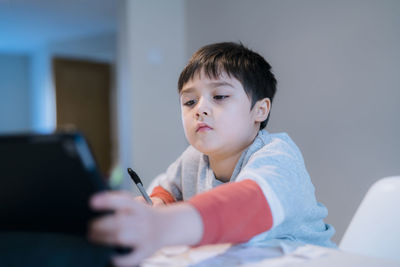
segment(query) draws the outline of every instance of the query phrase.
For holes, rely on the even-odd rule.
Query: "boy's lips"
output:
[[[213,128],[208,125],[209,124],[203,123],[198,123],[196,128],[196,132],[200,132],[212,130]]]

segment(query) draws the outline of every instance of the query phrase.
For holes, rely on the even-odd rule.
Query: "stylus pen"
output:
[[[146,192],[140,179],[138,175],[130,168],[127,169],[128,173],[138,188],[142,195],[145,199],[148,204],[153,205],[153,204],[150,198]]]

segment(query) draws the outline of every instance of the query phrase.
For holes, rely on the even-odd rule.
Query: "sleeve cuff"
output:
[[[165,204],[168,204],[176,202],[175,198],[173,197],[171,193],[166,190],[162,187],[160,186],[156,186],[153,190],[150,196],[151,197],[157,197],[161,199]]]

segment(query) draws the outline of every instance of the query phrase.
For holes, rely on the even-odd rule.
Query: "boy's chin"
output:
[[[215,147],[202,145],[194,144],[193,147],[195,147],[197,150],[206,155],[209,156],[213,154],[217,151],[219,150],[216,148]]]

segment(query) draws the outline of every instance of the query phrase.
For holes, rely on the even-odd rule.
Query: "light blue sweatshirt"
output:
[[[271,210],[273,219],[273,225],[271,229],[255,236],[247,243],[252,244],[264,243],[274,239],[278,239],[331,247],[337,246],[330,240],[335,231],[331,225],[325,224],[323,220],[329,213],[325,207],[315,199],[315,190],[305,166],[300,150],[286,133],[271,134],[264,130],[260,130],[253,143],[242,153],[229,182],[241,181],[245,179],[250,179],[256,182],[262,190],[267,200]],[[209,164],[208,157],[191,146],[189,146],[179,158],[169,167],[165,173],[157,177],[152,186],[159,185],[172,194],[177,201],[186,200],[199,193],[205,192],[224,183],[217,180]]]

